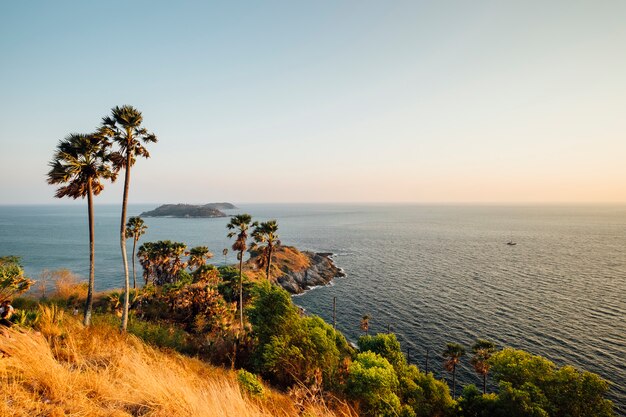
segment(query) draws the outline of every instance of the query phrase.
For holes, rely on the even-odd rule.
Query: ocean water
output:
[[[426,348],[430,350],[429,367],[438,377],[451,379],[443,369],[441,354],[446,342],[459,342],[469,348],[476,338],[487,338],[502,346],[510,346],[545,356],[559,365],[568,364],[597,373],[613,383],[611,395],[622,415],[626,413],[626,206],[513,206],[353,205],[243,205],[228,214],[247,212],[260,220],[278,218],[282,242],[303,249],[336,253],[335,261],[348,276],[294,298],[300,306],[330,322],[333,297],[337,297],[337,325],[353,342],[359,337],[359,321],[363,314],[371,315],[371,332],[385,331],[389,325],[404,346],[411,349],[411,361],[424,368]],[[57,206],[0,206],[0,255],[21,255],[26,271],[35,279],[42,269],[68,268],[85,277],[88,273],[88,244],[86,205]],[[225,227],[228,219],[193,219],[147,218],[148,231],[142,241],[169,239],[209,247],[215,254],[214,263],[235,263],[234,255],[222,256],[222,249],[230,246]],[[122,286],[121,263],[117,238],[120,207],[116,206],[96,206],[96,277],[98,290]],[[460,385],[481,382],[473,372],[467,355],[459,372]],[[156,206],[130,206],[130,216]],[[511,238],[517,242],[516,246],[505,245]]]

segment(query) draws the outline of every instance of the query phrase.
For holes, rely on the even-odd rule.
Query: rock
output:
[[[338,267],[334,263],[331,257],[333,253],[323,253],[301,252],[309,258],[310,264],[307,268],[296,271],[288,271],[276,279],[277,283],[290,293],[295,294],[301,293],[315,286],[326,285],[331,282],[334,278],[345,276],[345,273]]]

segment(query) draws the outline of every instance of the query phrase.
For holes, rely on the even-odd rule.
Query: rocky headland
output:
[[[306,251],[298,251],[295,247],[282,246],[275,250],[271,274],[272,280],[292,294],[299,294],[315,286],[328,285],[335,277],[344,277],[345,273],[340,268],[336,266],[332,258],[333,253],[318,253]],[[246,263],[246,274],[252,278],[261,279],[265,279],[265,273],[256,263],[257,258],[253,254],[252,258]]]

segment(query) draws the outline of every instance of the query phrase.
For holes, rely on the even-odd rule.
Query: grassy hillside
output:
[[[274,282],[276,277],[284,275],[291,272],[299,272],[309,268],[311,264],[309,256],[294,247],[281,245],[276,248],[273,254],[272,261],[272,269],[271,273]],[[263,280],[266,278],[264,269],[257,266],[257,259],[254,255],[244,263],[244,272],[251,280]]]
[[[0,415],[11,416],[227,416],[249,417],[292,416],[303,415],[292,398],[265,387],[263,398],[253,398],[241,392],[235,372],[211,366],[201,361],[172,352],[153,348],[131,335],[123,335],[115,328],[102,322],[84,329],[76,319],[53,308],[45,307],[38,325],[39,332],[10,330],[0,336]],[[351,415],[346,412],[333,413],[321,405],[309,405],[305,411],[309,416],[330,417]]]

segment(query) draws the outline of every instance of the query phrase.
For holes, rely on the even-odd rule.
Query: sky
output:
[[[130,203],[291,202],[536,203],[626,203],[626,4],[623,0],[585,1],[280,1],[131,1],[5,1],[0,3],[0,204],[59,203],[45,178],[56,143],[70,133],[94,131],[113,106],[130,104],[144,112],[144,124],[160,141],[150,147],[151,159],[139,160],[132,171]],[[99,203],[120,203],[122,181],[116,182],[95,199]]]

